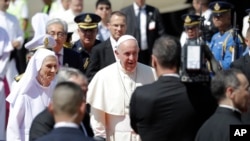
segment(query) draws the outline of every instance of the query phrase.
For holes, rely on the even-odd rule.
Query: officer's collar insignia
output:
[[[215,10],[218,11],[220,10],[220,6],[217,2],[214,7]]]
[[[88,67],[89,63],[89,58],[86,58],[86,59],[83,66],[84,70]]]
[[[47,37],[44,39],[44,44],[45,48],[47,48],[49,43],[49,41]]]
[[[78,51],[81,51],[82,49],[82,47],[80,47],[79,46]]]
[[[186,23],[190,23],[191,22],[191,18],[188,16],[186,16],[185,21]]]
[[[93,22],[92,21],[92,20],[89,14],[85,17],[84,21],[87,23]]]

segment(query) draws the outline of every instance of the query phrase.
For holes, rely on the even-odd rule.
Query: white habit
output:
[[[16,83],[15,87],[10,94],[6,99],[10,104],[10,110],[7,127],[7,141],[29,141],[29,132],[31,124],[36,115],[43,110],[48,106],[50,99],[56,83],[55,79],[51,81],[49,87],[44,87],[38,82],[37,77],[40,70],[44,61],[47,56],[52,56],[56,57],[54,52],[47,49],[42,48],[37,50],[31,58],[25,71],[22,77],[18,83]]]

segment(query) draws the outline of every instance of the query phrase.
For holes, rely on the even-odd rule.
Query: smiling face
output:
[[[136,69],[138,58],[139,49],[138,45],[136,41],[132,39],[130,39],[121,43],[115,52],[117,56],[120,61],[122,68],[127,72],[132,72]]]
[[[57,60],[55,56],[48,56],[43,60],[42,65],[38,73],[38,74],[37,78],[40,84],[44,86],[48,86],[55,77],[56,74],[58,70],[58,65]]]

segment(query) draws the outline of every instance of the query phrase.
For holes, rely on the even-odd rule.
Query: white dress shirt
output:
[[[146,23],[147,18],[147,14],[145,8],[146,6],[145,5],[141,7],[140,20],[140,41],[141,45],[140,43],[141,47],[140,45],[141,50],[146,50],[148,49],[147,40],[147,21]],[[139,10],[139,8],[137,4],[135,3],[133,3],[134,11],[135,11],[135,15],[138,16]]]

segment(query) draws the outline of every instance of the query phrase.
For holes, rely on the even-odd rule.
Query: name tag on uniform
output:
[[[154,21],[150,21],[149,25],[148,29],[149,27],[149,30],[154,30],[156,25],[156,22]]]

